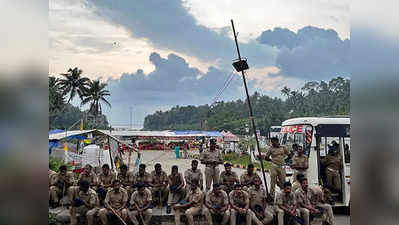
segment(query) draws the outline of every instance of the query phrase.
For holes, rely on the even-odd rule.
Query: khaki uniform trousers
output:
[[[199,215],[204,214],[206,217],[208,224],[212,224],[212,219],[210,216],[209,212],[210,211],[206,212],[208,210],[204,207],[205,208],[199,207],[192,207],[186,210],[175,210],[175,225],[180,225],[181,223],[180,217],[184,214],[186,216],[188,225],[194,225],[194,218],[192,217]]]
[[[214,166],[208,165],[205,168],[205,173],[206,187],[206,191],[209,191],[211,188],[212,180],[213,182],[214,183],[219,183],[219,178],[220,174],[219,167],[218,165]]]
[[[170,190],[166,187],[162,188],[152,188],[151,193],[152,191],[152,201],[158,204],[160,204],[164,203],[168,198],[169,191]],[[161,202],[159,203],[159,200],[161,200]],[[155,196],[158,195],[157,197]]]
[[[326,181],[327,185],[331,185],[330,186],[335,188],[336,190],[341,191],[341,179],[339,171],[332,169],[331,169],[327,167],[326,170]]]
[[[99,216],[101,221],[103,225],[107,225],[108,223],[108,216],[110,215],[114,215],[114,213],[110,210],[103,208],[99,210]],[[128,212],[126,208],[119,210],[115,210],[120,216],[125,222],[128,216]]]
[[[206,218],[210,218],[209,220],[211,225],[213,225],[212,215],[218,215],[223,217],[222,221],[222,225],[226,225],[230,219],[231,214],[229,209],[228,209],[225,211],[220,213],[211,209],[205,208],[204,208],[203,212]],[[208,214],[210,215],[207,215]]]
[[[256,217],[253,212],[249,209],[248,208],[246,215],[245,213],[246,225],[251,225],[251,223],[253,219],[254,215]],[[236,221],[237,217],[239,214],[235,209],[230,209],[231,216],[230,219],[230,224],[232,225],[236,225]]]
[[[267,206],[264,210],[263,214],[264,216],[262,220],[261,220],[256,216],[255,212],[251,211],[252,215],[252,222],[253,222],[257,225],[264,225],[268,224],[272,221],[274,216],[270,209]]]
[[[86,206],[81,206],[79,207],[71,207],[70,212],[71,217],[70,221],[71,225],[77,225],[78,223],[77,218],[77,214],[79,214],[81,216],[86,216],[87,222],[88,225],[93,225],[94,223],[94,218],[98,211],[98,208],[94,208],[89,210]]]
[[[138,221],[137,217],[140,217],[138,211],[136,210],[131,210],[133,211],[128,211],[128,215],[130,219],[133,223],[135,225],[139,225],[139,221]],[[145,220],[143,221],[145,225],[148,225],[152,217],[152,209],[148,209],[144,211],[141,218]]]
[[[277,183],[281,190],[282,189],[285,181],[286,175],[285,169],[282,166],[272,165],[272,166],[270,169],[271,182],[270,185],[270,193],[273,199],[275,198],[275,187]]]
[[[168,199],[167,204],[170,206],[178,203],[178,202],[184,198],[185,194],[185,192],[183,188],[182,188],[178,191],[176,191],[173,193],[169,191]]]
[[[277,206],[275,206],[275,210],[277,215],[278,225],[284,225],[284,214],[285,214],[284,210],[283,210]],[[301,214],[299,209],[296,209],[296,215],[299,216],[301,215],[299,214]]]
[[[330,204],[326,204],[318,203],[317,206],[322,208],[326,210],[327,218],[327,222],[331,225],[335,225],[335,222],[333,214],[332,206]]]

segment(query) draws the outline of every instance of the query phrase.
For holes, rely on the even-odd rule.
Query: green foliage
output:
[[[59,225],[59,224],[56,219],[56,215],[54,214],[49,213],[48,216],[48,224],[51,225]]]
[[[84,129],[108,129],[108,122],[106,117],[102,115],[101,102],[110,106],[110,104],[104,97],[110,95],[109,91],[105,89],[106,84],[101,83],[97,80],[91,81],[89,78],[81,76],[83,71],[75,67],[74,69],[70,69],[65,73],[63,74],[61,79],[49,76],[49,129],[76,129],[80,127],[80,122],[71,128],[71,126],[81,119],[85,120]],[[81,111],[80,108],[73,106],[70,102],[77,94],[81,101],[81,105],[90,104],[90,109],[85,112]],[[65,97],[68,96],[68,100],[65,104]]]
[[[300,90],[294,90],[284,87],[281,92],[285,99],[277,98],[272,98],[255,92],[250,98],[256,124],[262,135],[266,135],[270,126],[279,125],[286,119],[303,116],[349,115],[350,111],[350,80],[338,77],[327,82],[323,81],[313,81],[306,83]],[[190,106],[181,107],[176,106],[167,111],[158,111],[151,115],[146,116],[144,122],[144,129],[149,130],[175,130],[194,129],[221,130],[229,130],[236,134],[244,135],[252,133],[251,123],[248,117],[248,110],[247,101],[243,101],[239,100],[228,102],[218,102],[212,105]],[[207,126],[202,126],[205,119],[207,122]],[[249,128],[249,133],[245,130]]]
[[[57,172],[59,172],[59,167],[62,165],[66,165],[68,170],[72,170],[72,165],[71,163],[65,164],[63,160],[56,158],[50,156],[49,159],[49,168],[54,171]]]
[[[224,161],[233,164],[237,164],[245,166],[247,166],[251,163],[250,156],[248,155],[242,155],[235,153],[228,153],[224,155]],[[266,161],[263,161],[264,166],[265,170],[270,169],[271,165],[271,163]],[[261,167],[260,163],[254,163],[254,167],[257,168],[261,168]]]

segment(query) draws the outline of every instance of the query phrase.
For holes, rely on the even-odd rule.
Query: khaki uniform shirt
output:
[[[176,187],[180,186],[183,182],[184,183],[183,177],[181,173],[177,173],[175,176],[172,174],[171,173],[168,177],[168,182],[170,187],[174,185],[176,185]]]
[[[157,171],[152,171],[151,174],[151,181],[152,185],[154,185],[167,184],[168,180],[168,176],[167,175],[163,170],[159,175],[155,172]]]
[[[222,164],[223,162],[223,156],[220,150],[216,149],[213,151],[208,150],[210,149],[205,149],[200,155],[200,160],[202,164],[206,164],[206,166],[215,166],[213,165],[209,165],[206,163]]]
[[[300,183],[298,182],[300,181],[295,181],[292,185],[292,190],[291,188],[292,193],[294,193],[295,195],[296,190],[300,189],[301,187]]]
[[[83,172],[79,175],[78,180],[79,182],[83,180],[85,180],[90,184],[88,185],[93,186],[97,185],[97,177],[95,173],[93,172],[92,172],[88,175],[84,172]]]
[[[213,191],[208,191],[207,195],[206,196],[206,201],[209,205],[214,206],[219,205],[223,207],[224,206],[228,205],[228,196],[226,192],[222,190],[218,197]]]
[[[299,207],[303,207],[301,205],[301,203],[306,205],[310,205],[311,203],[310,201],[312,197],[312,191],[308,188],[306,192],[301,188],[300,187],[297,191],[296,189],[295,196],[296,200]]]
[[[308,161],[308,157],[304,154],[300,155],[302,156],[295,155],[293,158],[293,164],[299,166],[305,166]],[[303,171],[307,170],[305,169],[299,169],[297,170]]]
[[[108,191],[104,201],[104,203],[106,203],[115,209],[118,209],[128,201],[128,195],[127,191],[123,188],[120,188],[119,192],[117,194],[114,189],[112,189]]]
[[[312,196],[310,200],[311,204],[314,205],[318,205],[318,203],[322,203],[320,202],[324,200],[324,194],[320,186],[316,185],[313,185],[308,188],[312,191],[311,192]]]
[[[131,206],[135,206],[136,203],[140,208],[144,208],[147,204],[152,202],[152,196],[151,191],[146,188],[145,187],[144,194],[142,195],[140,195],[138,191],[135,191],[132,195],[131,199],[130,200],[130,204]]]
[[[248,192],[250,203],[251,208],[253,209],[256,206],[254,205],[259,205],[265,208],[264,201],[266,194],[265,189],[261,187],[258,190],[254,187],[256,186],[253,186],[249,188]]]
[[[73,185],[74,181],[74,177],[72,172],[67,172],[66,175],[61,175],[61,173],[57,173],[56,175],[53,175],[52,184],[50,185],[56,185],[57,183],[61,183],[65,182],[66,186],[70,186]]]
[[[193,179],[199,180],[200,187],[201,186],[203,186],[203,175],[200,169],[197,168],[195,172],[191,169],[186,170],[184,174],[184,176],[186,183],[190,184]]]
[[[250,200],[249,199],[248,193],[242,190],[238,191],[234,190],[232,191],[231,191],[229,195],[229,200],[230,198],[231,203],[238,207],[243,208],[246,206],[246,202]]]
[[[340,154],[338,154],[334,156],[332,155],[327,155],[325,160],[326,162],[326,167],[338,171],[340,170],[342,163],[342,158]]]
[[[89,207],[92,208],[97,207],[99,202],[97,194],[93,189],[89,188],[87,192],[86,193],[78,189],[73,193],[73,199],[78,198],[79,198],[84,201],[91,206]]]
[[[194,191],[190,189],[186,197],[188,202],[193,203],[191,207],[201,207],[202,205],[202,191],[198,188],[197,187]]]
[[[133,177],[134,182],[132,183],[136,184],[140,182],[144,183],[145,184],[151,184],[151,175],[147,172],[146,171],[142,177],[141,175],[140,177],[139,172],[138,172],[134,174],[134,179]]]
[[[112,183],[116,178],[116,174],[110,171],[109,170],[108,175],[106,175],[102,173],[99,176],[99,181],[101,185],[112,185]]]
[[[260,180],[260,176],[254,171],[252,175],[250,175],[249,176],[248,171],[245,171],[240,177],[240,182],[241,184],[247,186],[245,185],[250,185],[247,183],[253,182],[255,177],[258,177]]]
[[[55,183],[55,178],[57,173],[54,171],[49,169],[49,186],[50,186]]]
[[[128,172],[124,175],[120,173],[118,174],[117,179],[121,182],[122,186],[126,187],[132,185],[133,183],[133,178],[134,180],[133,174],[132,172]]]
[[[229,173],[228,175],[226,171],[223,171],[220,175],[220,183],[221,185],[225,185],[229,187],[233,187],[235,182],[239,182],[238,176],[236,172],[232,171],[231,171],[230,175]]]
[[[291,192],[289,195],[287,195],[283,192],[278,193],[278,194],[276,198],[276,204],[278,205],[282,205],[286,207],[291,209],[295,204],[296,206],[296,201],[295,194]]]
[[[286,147],[285,146],[281,146],[277,148],[271,147],[266,154],[266,158],[269,158],[267,157],[271,156],[271,162],[278,166],[282,166],[285,164],[285,160],[286,156],[290,154],[290,153]]]

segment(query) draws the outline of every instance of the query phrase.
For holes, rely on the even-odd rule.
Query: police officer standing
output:
[[[211,139],[209,149],[206,150],[201,153],[200,158],[201,163],[206,165],[205,171],[206,187],[206,191],[210,191],[211,186],[213,180],[213,183],[219,183],[219,177],[220,173],[219,168],[219,164],[223,164],[223,157],[220,151],[216,149],[216,141],[215,139]]]
[[[298,145],[297,144],[296,150],[296,154],[293,158],[293,162],[291,166],[294,170],[294,172],[293,177],[294,175],[294,182],[295,180],[297,175],[299,174],[303,174],[305,178],[306,176],[307,178],[306,174],[308,167],[308,158],[304,153],[302,146]]]
[[[332,144],[328,146],[329,150],[328,154],[324,160],[322,160],[322,162],[326,167],[325,172],[326,178],[326,182],[328,186],[333,187],[333,191],[340,192],[341,190],[341,182],[340,171],[343,165],[342,158],[341,154],[337,153],[339,152],[339,144],[336,142],[334,140]]]
[[[272,162],[272,165],[270,169],[271,182],[270,186],[270,194],[273,199],[274,199],[275,195],[275,188],[277,182],[281,190],[282,188],[283,190],[283,185],[285,181],[286,175],[285,169],[284,167],[285,163],[285,159],[287,156],[291,158],[291,154],[285,146],[280,146],[279,141],[277,137],[272,137],[271,140],[271,144],[272,144],[270,148],[266,154],[266,160]]]

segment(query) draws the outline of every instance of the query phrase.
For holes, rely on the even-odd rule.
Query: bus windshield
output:
[[[281,132],[282,132],[281,143],[281,144],[286,146],[291,150],[292,150],[292,146],[293,144],[297,144],[303,146],[304,149],[306,154],[308,154],[311,143],[312,137],[312,126],[308,125],[292,125],[288,126],[283,126]]]

